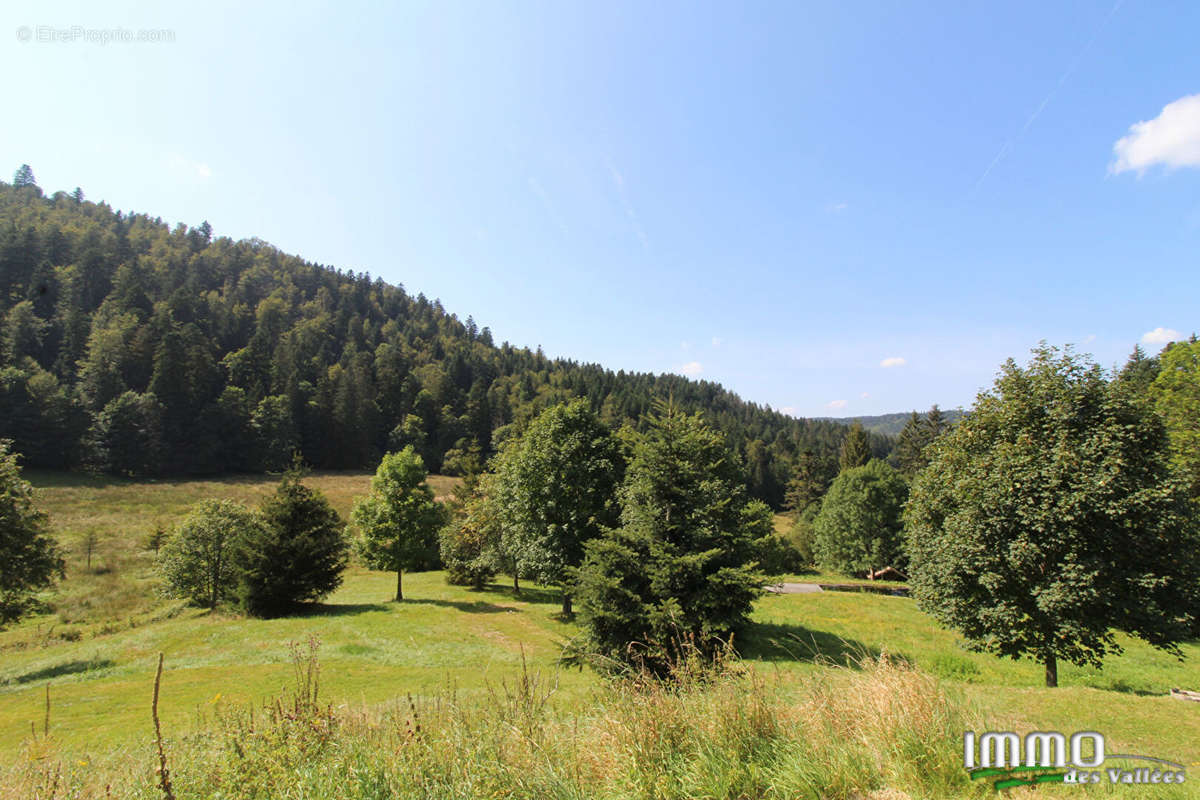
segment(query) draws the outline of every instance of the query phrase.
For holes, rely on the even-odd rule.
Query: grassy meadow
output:
[[[45,598],[50,610],[0,632],[0,797],[104,797],[105,784],[126,788],[110,796],[157,797],[150,702],[158,653],[165,655],[159,710],[178,797],[833,797],[885,799],[989,795],[991,787],[965,781],[961,768],[961,730],[1100,730],[1112,751],[1152,755],[1189,764],[1193,781],[1184,788],[1141,790],[1153,797],[1200,797],[1200,705],[1165,698],[1170,686],[1200,687],[1200,643],[1185,644],[1185,663],[1124,637],[1125,652],[1099,670],[1060,665],[1060,689],[1042,689],[1040,665],[966,652],[953,633],[938,628],[907,598],[858,593],[765,596],[757,606],[754,625],[736,645],[742,658],[711,683],[684,681],[678,691],[611,686],[586,669],[559,666],[559,647],[579,630],[559,617],[555,592],[524,584],[519,597],[501,580],[480,591],[446,585],[441,572],[405,576],[405,602],[390,602],[395,575],[351,567],[340,590],[304,615],[266,621],[203,611],[160,596],[149,539],[156,527],[170,528],[195,501],[212,495],[255,504],[273,489],[274,480],[259,477],[137,483],[32,472],[28,475],[68,555],[68,578]],[[293,714],[267,710],[274,698],[295,698],[297,677],[293,643],[319,640],[320,702]],[[369,484],[369,474],[310,475],[342,515]],[[1087,791],[1068,787],[1041,787],[1040,796]],[[433,478],[437,493],[449,493],[453,479]],[[795,576],[801,580],[842,581],[839,576]]]

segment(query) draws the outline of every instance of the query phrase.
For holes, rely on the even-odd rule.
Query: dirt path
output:
[[[811,583],[789,583],[785,582],[766,586],[767,591],[775,593],[784,594],[818,593],[824,591],[819,584]]]

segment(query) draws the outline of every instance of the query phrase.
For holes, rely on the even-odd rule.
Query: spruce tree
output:
[[[914,475],[922,469],[926,463],[923,451],[929,440],[926,434],[926,428],[920,415],[914,409],[899,436],[895,452],[895,458],[901,472],[910,477]]]
[[[796,458],[791,479],[788,484],[785,496],[785,508],[802,514],[811,504],[819,500],[824,490],[820,464],[814,451],[806,448]]]
[[[344,536],[342,520],[320,492],[302,485],[303,471],[297,462],[283,477],[274,495],[265,501],[261,509],[263,526],[241,540],[238,556],[240,567],[238,598],[248,612],[257,616],[272,617],[287,613],[303,603],[321,600],[340,585],[348,554],[348,545]]]
[[[1147,355],[1140,345],[1136,345],[1118,375],[1118,379],[1131,384],[1139,391],[1147,391],[1160,372],[1159,358]]]
[[[14,172],[13,183],[14,188],[19,188],[29,186],[36,186],[36,181],[31,167],[27,164],[23,164]]]
[[[621,526],[590,542],[580,576],[580,599],[588,649],[608,663],[640,664],[656,672],[668,671],[679,654],[678,647],[693,645],[710,655],[744,625],[764,582],[755,565],[756,541],[770,534],[770,515],[763,515],[761,505],[747,503],[744,477],[723,436],[709,427],[698,415],[686,415],[672,404],[659,404],[649,420],[647,433],[634,435],[632,460],[621,493]]]
[[[871,458],[871,450],[868,435],[860,423],[854,422],[851,426],[846,436],[843,440],[839,453],[839,472],[865,465]]]
[[[931,442],[937,438],[950,428],[950,424],[947,420],[937,404],[934,404],[926,415],[924,422],[926,428],[927,442]]]

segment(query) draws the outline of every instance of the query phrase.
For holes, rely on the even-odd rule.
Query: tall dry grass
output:
[[[526,669],[513,681],[493,685],[485,695],[463,698],[453,692],[415,699],[399,693],[395,702],[374,708],[329,707],[318,700],[319,668],[314,651],[298,651],[295,694],[262,706],[219,709],[197,735],[172,739],[168,730],[164,747],[174,793],[179,798],[475,798],[634,798],[654,800],[673,798],[952,798],[986,794],[991,788],[970,783],[960,765],[961,731],[981,727],[967,705],[934,678],[885,657],[820,671],[799,680],[724,659],[713,670],[684,670],[665,681],[634,677],[601,685],[587,704],[557,704],[553,679]],[[126,757],[84,762],[56,752],[51,739],[31,739],[24,760],[7,773],[0,796],[53,800],[96,797],[153,798],[159,796],[158,759],[148,727],[147,747]]]

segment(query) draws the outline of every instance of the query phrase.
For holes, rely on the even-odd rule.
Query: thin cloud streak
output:
[[[968,195],[973,195],[980,187],[993,170],[1026,134],[1077,68],[1083,57],[1092,47],[1100,34],[1122,6],[1125,0],[1117,0],[1113,7],[1099,25],[1088,41],[1072,60],[1055,85],[1028,118],[1019,132],[1003,144],[995,156],[977,180]]]

